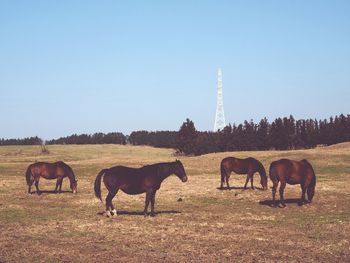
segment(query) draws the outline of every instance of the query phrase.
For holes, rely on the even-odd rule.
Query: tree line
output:
[[[87,134],[79,134],[81,135],[74,134],[69,136],[63,137],[56,139],[45,141],[38,137],[32,137],[21,139],[0,139],[0,145],[40,145],[44,144],[48,145],[57,144],[123,144],[123,145],[127,143],[127,137],[119,132],[113,132],[105,134],[103,133]]]
[[[42,143],[42,139],[36,136],[34,137],[30,137],[19,139],[21,138],[13,139],[7,139],[1,138],[0,141],[0,145],[41,145]]]
[[[343,142],[350,141],[350,115],[346,116],[342,114],[341,115],[322,120],[308,119],[295,120],[293,116],[276,119],[271,123],[265,118],[256,123],[251,120],[238,125],[227,125],[223,130],[216,132],[197,132],[192,121],[188,119],[183,124],[180,129],[177,144],[177,149],[184,154],[191,154],[198,155],[212,152],[235,151],[264,150],[274,149],[278,150],[305,149],[313,148],[319,145],[329,145]]]
[[[112,132],[107,134],[101,133],[95,133],[91,135],[89,134],[81,134],[79,135],[75,134],[65,137],[61,137],[57,139],[53,139],[48,141],[46,141],[46,144],[96,144],[120,144],[125,145],[127,141],[127,137],[123,134],[119,132]]]
[[[188,119],[183,123],[178,131],[157,131],[153,132],[145,131],[133,131],[129,137],[119,132],[87,134],[74,135],[46,141],[46,144],[119,144],[146,145],[163,148],[174,148],[180,153],[188,155],[199,155],[213,152],[234,151],[265,150],[274,149],[279,150],[315,148],[318,145],[329,145],[343,142],[350,141],[350,115],[346,116],[342,114],[341,115],[322,120],[310,119],[295,120],[293,116],[281,118],[277,118],[271,123],[265,118],[256,123],[252,121],[245,121],[240,124],[229,124],[223,129],[217,132],[197,131],[193,122]],[[30,145],[41,144],[44,142],[38,137],[31,137],[22,139],[0,139],[0,145]]]

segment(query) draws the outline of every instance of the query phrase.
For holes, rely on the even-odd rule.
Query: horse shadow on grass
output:
[[[271,199],[267,200],[259,201],[259,204],[262,205],[272,207],[274,206],[274,204],[273,200],[269,200]],[[300,199],[294,198],[292,199],[285,199],[285,203],[288,204],[295,204],[300,205]],[[276,203],[278,207],[282,207],[280,206],[281,204],[280,200],[276,200]]]
[[[44,194],[61,194],[68,193],[72,193],[72,191],[67,190],[63,190],[60,192],[52,190],[40,190],[39,195]],[[38,194],[37,191],[34,191],[29,194]]]
[[[217,187],[217,189],[221,191],[228,190],[252,190],[251,188],[247,188],[241,187],[229,186],[231,187]],[[265,190],[261,187],[254,187],[255,190],[259,190],[262,191]]]
[[[217,189],[221,191],[230,190],[243,190],[246,188],[242,187],[237,187],[231,186],[229,187],[217,187]]]
[[[144,212],[142,211],[134,211],[118,210],[117,213],[117,215],[123,215],[140,216],[144,216]],[[182,212],[175,210],[165,210],[163,211],[155,211],[155,215],[166,214],[179,214]],[[105,215],[105,211],[101,212],[96,213],[101,216],[103,216]]]

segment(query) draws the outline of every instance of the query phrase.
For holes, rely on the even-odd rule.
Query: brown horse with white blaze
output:
[[[272,162],[270,166],[269,176],[273,183],[272,194],[274,207],[278,206],[277,205],[275,198],[276,193],[279,182],[280,182],[280,186],[279,190],[281,203],[283,207],[286,207],[283,194],[287,183],[292,185],[299,184],[301,185],[302,193],[299,205],[303,205],[305,203],[311,203],[315,192],[316,181],[316,177],[313,168],[309,162],[305,159],[298,161],[291,160],[287,159],[280,159],[280,160]],[[305,199],[305,195],[307,192],[308,200]]]
[[[265,169],[261,162],[260,162],[254,158],[250,157],[245,159],[241,159],[233,157],[227,157],[222,160],[220,165],[221,177],[221,184],[220,188],[222,189],[226,180],[226,185],[230,190],[229,182],[229,178],[232,171],[238,174],[247,174],[246,181],[244,187],[246,190],[249,179],[251,182],[251,188],[254,189],[253,182],[253,177],[254,173],[258,172],[261,178],[260,182],[264,190],[267,190],[267,182],[268,182]]]
[[[149,203],[151,202],[151,216],[155,216],[154,209],[156,191],[160,189],[161,184],[166,178],[172,174],[175,174],[183,182],[187,182],[187,175],[181,162],[177,160],[174,162],[160,163],[144,166],[140,168],[134,168],[122,166],[117,166],[107,169],[101,170],[96,177],[94,187],[95,194],[102,202],[101,191],[101,180],[103,176],[103,181],[108,191],[108,194],[106,198],[106,212],[107,216],[116,215],[117,212],[112,202],[112,200],[120,189],[127,194],[132,195],[146,193],[144,215],[147,216]]]
[[[37,192],[38,196],[42,193],[39,189],[39,181],[40,177],[51,180],[53,179],[57,179],[56,186],[54,191],[57,192],[57,190],[61,192],[62,185],[64,177],[68,177],[70,181],[70,187],[73,193],[77,193],[77,181],[75,177],[74,173],[71,167],[65,163],[61,161],[53,163],[41,162],[37,162],[29,165],[26,171],[26,180],[28,187],[28,193],[31,194],[31,186],[35,181],[35,185]]]

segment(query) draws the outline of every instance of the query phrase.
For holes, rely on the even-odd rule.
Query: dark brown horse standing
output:
[[[109,192],[106,198],[106,210],[107,216],[116,215],[117,212],[113,205],[112,200],[117,193],[119,189],[130,195],[134,195],[144,193],[146,192],[144,215],[147,216],[148,206],[151,201],[151,216],[154,216],[154,208],[156,191],[160,188],[162,181],[172,174],[174,174],[182,180],[182,182],[187,182],[187,176],[181,161],[176,160],[175,162],[159,163],[151,165],[147,165],[140,168],[133,168],[122,166],[116,166],[108,169],[104,169],[100,171],[95,180],[94,189],[96,197],[102,200],[101,193],[101,179],[103,175],[103,181],[106,187]]]
[[[279,190],[281,203],[283,207],[286,207],[283,195],[285,187],[287,183],[292,185],[297,184],[301,185],[302,192],[301,199],[298,205],[302,205],[307,202],[311,202],[313,198],[315,190],[316,181],[316,177],[313,168],[309,162],[305,159],[300,161],[295,161],[287,159],[280,159],[280,160],[272,162],[270,166],[269,176],[273,183],[272,194],[274,206],[276,207],[277,205],[275,198],[277,187],[280,181],[280,186]],[[308,196],[308,201],[306,201],[305,196],[306,191]]]
[[[31,194],[31,187],[34,181],[38,196],[42,193],[39,189],[39,181],[40,177],[47,179],[57,179],[55,191],[56,193],[59,188],[59,192],[61,192],[62,184],[64,177],[68,177],[70,181],[70,187],[73,193],[77,193],[77,181],[74,174],[72,168],[65,163],[61,161],[53,163],[37,162],[32,164],[28,166],[26,173],[26,179],[28,187],[28,193]]]
[[[260,182],[264,190],[267,190],[267,178],[265,169],[263,165],[259,161],[254,158],[250,157],[245,159],[241,159],[233,157],[227,157],[222,160],[220,165],[221,175],[221,184],[220,188],[222,189],[226,179],[226,186],[230,189],[229,182],[229,178],[232,171],[238,174],[247,174],[246,181],[244,187],[246,189],[249,180],[250,178],[251,184],[251,188],[254,189],[253,182],[253,177],[254,173],[258,172],[261,178]]]

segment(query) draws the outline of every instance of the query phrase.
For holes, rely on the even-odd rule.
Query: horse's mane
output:
[[[162,166],[174,164],[176,163],[176,161],[174,162],[164,162],[152,164],[146,165],[139,168],[139,169],[146,168],[150,168]]]
[[[164,162],[147,165],[143,166],[139,168],[135,168],[136,170],[141,171],[149,170],[153,172],[158,176],[162,176],[162,174],[166,173],[169,171],[169,167],[170,169],[178,162],[176,161],[174,162]]]

